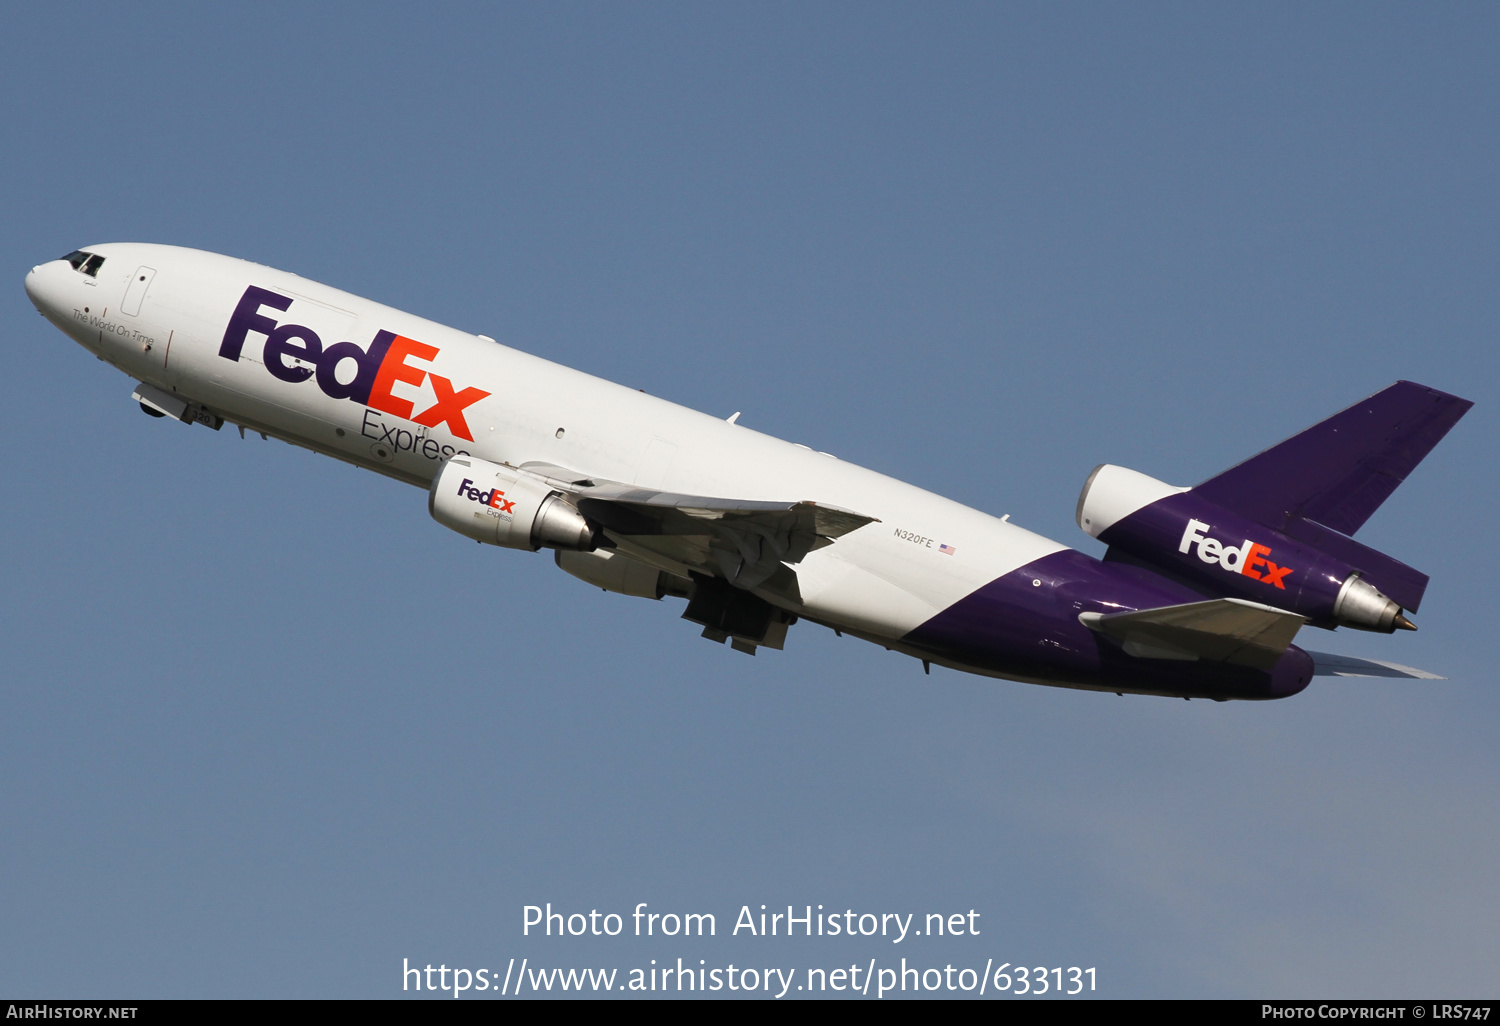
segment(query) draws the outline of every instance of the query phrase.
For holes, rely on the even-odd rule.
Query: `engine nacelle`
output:
[[[1105,464],[1096,467],[1085,482],[1077,504],[1076,519],[1079,527],[1096,539],[1111,526],[1135,512],[1166,497],[1188,491],[1188,487],[1172,486],[1136,471],[1118,466]]]
[[[1427,578],[1387,556],[1310,521],[1291,519],[1285,531],[1270,528],[1194,494],[1192,489],[1173,486],[1127,468],[1103,464],[1091,473],[1078,500],[1077,520],[1081,529],[1111,546],[1111,555],[1124,554],[1212,594],[1241,598],[1299,613],[1318,626],[1342,626],[1389,633],[1399,628],[1416,629],[1403,614],[1403,604],[1385,594],[1377,584],[1389,581],[1391,590],[1410,595],[1413,579],[1420,582],[1408,607],[1414,609]]]
[[[429,512],[440,524],[477,541],[503,547],[532,550],[542,547],[583,551],[595,549],[597,531],[560,492],[512,468],[467,456],[456,456],[447,460],[434,478],[429,493]]]

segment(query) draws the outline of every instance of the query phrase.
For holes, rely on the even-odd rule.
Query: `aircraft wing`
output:
[[[811,501],[759,501],[670,493],[584,476],[548,463],[525,463],[519,468],[564,491],[582,514],[603,527],[622,552],[684,576],[684,569],[721,577],[742,588],[767,587],[799,600],[794,572],[789,568],[809,553],[877,519],[838,507]]]
[[[1448,679],[1430,672],[1384,661],[1309,651],[1309,655],[1314,659],[1315,676],[1362,677],[1378,677],[1411,679],[1444,680]]]
[[[1225,598],[1129,612],[1106,614],[1084,612],[1078,619],[1092,630],[1119,640],[1127,654],[1143,658],[1216,661],[1268,670],[1273,668],[1307,619],[1297,614],[1241,599]]]

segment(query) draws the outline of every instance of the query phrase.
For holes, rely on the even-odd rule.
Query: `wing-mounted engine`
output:
[[[1346,626],[1380,632],[1415,628],[1403,611],[1418,609],[1429,577],[1351,537],[1472,405],[1469,401],[1410,382],[1399,382],[1193,488],[1176,487],[1124,467],[1101,465],[1088,477],[1078,501],[1077,522],[1083,530],[1111,546],[1105,559],[1145,564],[1206,594],[1240,598],[1294,612],[1320,627]]]
[[[466,456],[457,456],[448,460],[434,478],[429,492],[429,510],[434,519],[445,526],[477,541],[502,547],[532,550],[545,547],[563,550],[590,551],[597,547],[597,530],[557,488],[512,468]]]

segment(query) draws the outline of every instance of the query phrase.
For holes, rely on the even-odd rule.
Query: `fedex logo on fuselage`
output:
[[[1198,558],[1208,564],[1218,563],[1227,572],[1238,573],[1273,585],[1279,589],[1285,590],[1284,578],[1291,572],[1291,568],[1278,566],[1266,558],[1272,552],[1271,548],[1247,539],[1240,546],[1230,546],[1204,534],[1210,528],[1209,524],[1190,518],[1180,543],[1178,552],[1186,554],[1196,545]],[[1262,565],[1265,570],[1256,570]]]
[[[279,323],[261,310],[287,311],[293,299],[253,285],[245,290],[230,319],[218,354],[237,363],[251,331],[267,336],[262,358],[268,373],[287,383],[300,383],[314,377],[318,388],[331,398],[351,400],[429,428],[445,423],[454,437],[474,441],[463,411],[491,393],[471,386],[456,392],[450,379],[414,365],[411,361],[430,364],[439,354],[439,348],[382,329],[367,347],[343,340],[326,346],[316,332],[301,324]],[[412,402],[391,393],[397,382],[420,387],[426,380],[431,386],[437,402],[419,413]],[[353,364],[354,375],[347,382],[339,379],[340,364]]]
[[[514,500],[506,500],[504,491],[497,488],[485,491],[481,491],[475,487],[473,480],[465,478],[458,487],[456,493],[487,508],[486,512],[493,510],[498,513],[490,514],[505,517],[514,516]]]

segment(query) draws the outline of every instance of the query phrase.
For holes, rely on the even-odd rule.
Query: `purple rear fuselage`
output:
[[[1078,619],[1081,612],[1115,613],[1202,601],[1209,597],[1155,573],[1129,564],[1098,560],[1071,548],[1043,557],[989,583],[922,624],[903,639],[904,645],[943,663],[1007,678],[1097,690],[1218,699],[1269,699],[1287,697],[1303,690],[1313,677],[1313,661],[1301,648],[1290,647],[1270,672],[1219,662],[1144,658],[1128,655],[1116,641],[1092,631]]]

